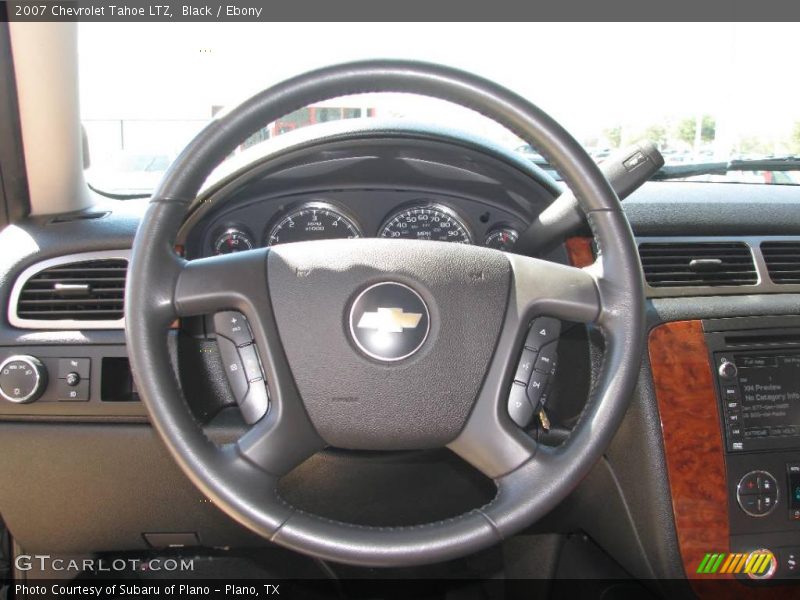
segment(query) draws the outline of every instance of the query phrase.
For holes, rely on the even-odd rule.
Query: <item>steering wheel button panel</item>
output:
[[[231,341],[223,337],[218,337],[217,342],[225,371],[233,394],[238,403],[243,402],[247,394],[249,385],[245,370],[236,348]]]
[[[525,342],[525,347],[535,350],[539,350],[548,343],[558,339],[560,332],[561,324],[559,320],[551,317],[537,317],[532,323]]]
[[[238,349],[244,369],[244,373],[248,381],[252,382],[255,381],[263,380],[263,375],[257,350],[255,344],[247,345]]]
[[[237,346],[247,345],[253,342],[253,338],[251,330],[246,318],[241,313],[232,311],[218,312],[214,316],[214,327],[217,334],[226,337]]]
[[[525,386],[515,382],[511,387],[511,389],[508,400],[508,413],[514,423],[523,428],[529,424],[534,414],[534,409],[528,399]]]
[[[553,373],[556,366],[557,345],[554,341],[545,346],[540,350],[534,367],[536,371],[544,373]]]
[[[533,371],[537,356],[535,351],[528,349],[524,349],[520,358],[514,378],[516,382],[527,384]]]
[[[549,375],[538,371],[537,371],[532,374],[527,387],[527,395],[533,407],[537,407],[541,402],[549,383]]]

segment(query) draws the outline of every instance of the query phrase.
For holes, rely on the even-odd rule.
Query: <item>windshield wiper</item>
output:
[[[792,156],[760,159],[737,159],[724,162],[716,162],[670,165],[666,165],[653,175],[652,180],[665,180],[690,177],[701,175],[724,175],[732,171],[800,171],[800,157]]]

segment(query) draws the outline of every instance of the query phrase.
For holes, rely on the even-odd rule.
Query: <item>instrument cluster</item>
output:
[[[479,244],[506,251],[511,251],[518,237],[522,224],[504,215],[497,215],[485,210],[476,218],[455,207],[452,202],[444,203],[436,199],[420,198],[394,207],[380,221],[378,226],[365,224],[356,211],[340,202],[325,200],[307,200],[282,205],[262,228],[256,229],[245,216],[232,215],[220,225],[214,227],[203,254],[224,254],[248,250],[258,247],[303,241],[372,237],[442,241],[466,244]]]

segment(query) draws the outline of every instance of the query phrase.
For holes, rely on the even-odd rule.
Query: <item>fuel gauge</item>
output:
[[[485,240],[484,245],[487,247],[506,251],[510,251],[517,241],[519,235],[517,231],[508,227],[495,229],[488,234]]]

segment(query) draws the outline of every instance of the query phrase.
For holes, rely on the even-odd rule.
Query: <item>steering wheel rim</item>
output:
[[[134,241],[125,302],[128,351],[137,386],[156,430],[183,471],[217,506],[251,530],[283,546],[329,560],[369,566],[398,566],[436,562],[472,553],[523,529],[543,516],[574,488],[604,451],[621,422],[638,375],[645,330],[641,271],[633,237],[615,194],[591,158],[563,128],[530,102],[498,85],[462,71],[433,64],[402,61],[365,61],[320,69],[286,81],[264,91],[207,125],[177,158],[154,193]],[[462,430],[446,446],[496,481],[499,493],[488,505],[448,520],[411,527],[372,528],[340,523],[306,513],[285,503],[277,493],[278,477],[324,444],[293,385],[292,373],[284,351],[269,294],[268,263],[300,261],[288,251],[261,250],[188,262],[174,254],[174,241],[188,207],[210,172],[253,130],[298,108],[333,97],[368,92],[408,92],[447,100],[477,111],[500,123],[534,146],[560,171],[586,215],[600,250],[598,260],[590,268],[578,269],[484,249],[463,249],[468,260],[491,261],[500,254],[507,262],[508,296],[494,354]],[[273,404],[267,416],[235,444],[218,448],[204,436],[191,414],[169,360],[166,334],[174,318],[226,309],[241,310],[250,321],[265,364]],[[520,347],[525,325],[537,314],[597,324],[606,340],[603,364],[583,414],[568,440],[556,449],[540,446],[519,430],[511,427],[502,401],[513,359]],[[362,240],[350,245],[363,255],[379,254],[387,240]],[[424,242],[413,242],[421,253],[429,252]],[[235,266],[239,278],[235,284],[228,275]]]

